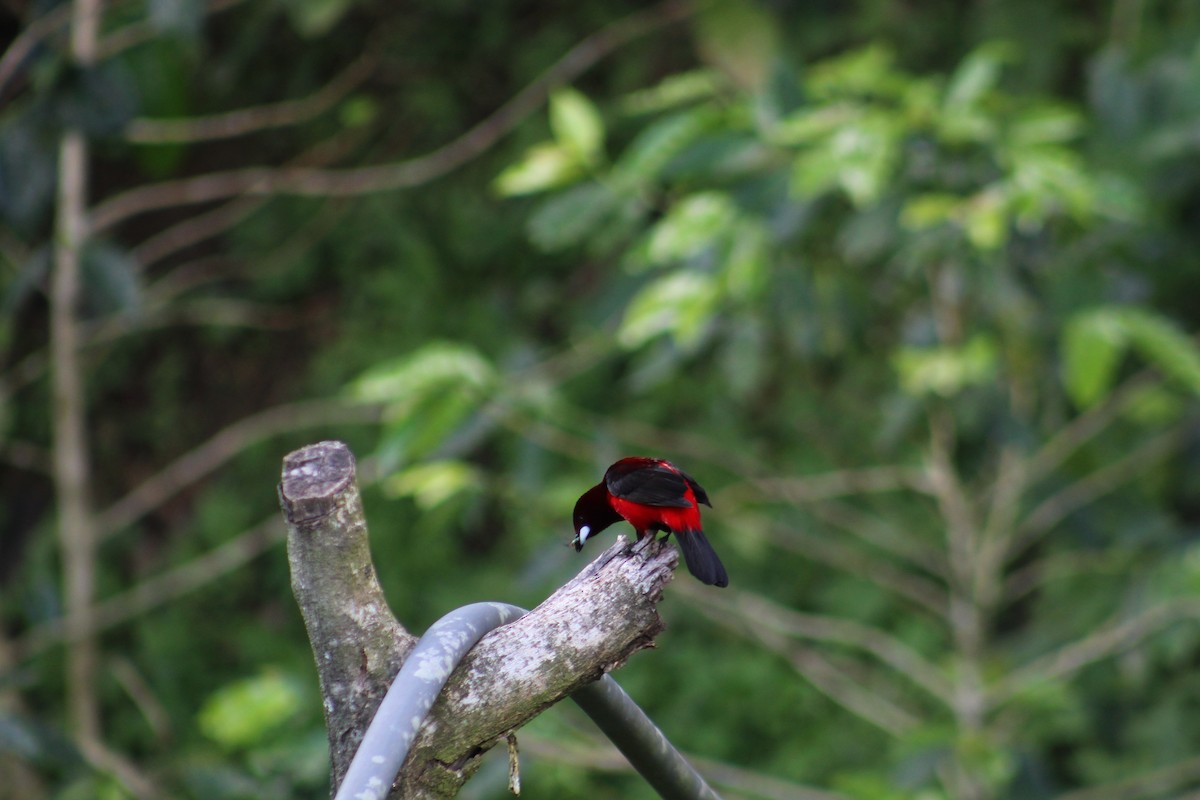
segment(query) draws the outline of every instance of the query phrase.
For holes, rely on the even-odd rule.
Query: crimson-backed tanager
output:
[[[583,494],[576,503],[573,515],[575,538],[572,543],[579,552],[587,539],[624,518],[636,529],[639,539],[662,532],[675,534],[689,571],[703,583],[723,587],[729,585],[726,570],[702,531],[699,504],[711,505],[706,492],[693,478],[668,461],[644,457],[626,457],[609,466],[601,482]]]

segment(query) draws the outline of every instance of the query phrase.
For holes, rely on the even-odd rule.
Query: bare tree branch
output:
[[[1066,678],[1089,665],[1131,649],[1175,623],[1200,618],[1200,599],[1187,598],[1164,603],[1125,619],[1114,619],[1078,641],[1066,645],[1009,672],[988,691],[988,702],[991,707],[996,707],[1031,685]]]
[[[79,308],[81,297],[82,252],[88,237],[87,196],[88,184],[88,144],[81,130],[69,129],[63,136],[60,147],[54,267],[51,283],[50,340],[52,371],[54,480],[58,515],[59,552],[62,564],[67,628],[74,639],[67,653],[66,696],[71,729],[88,758],[98,758],[103,752],[100,711],[95,689],[99,645],[87,625],[96,589],[96,530],[90,506],[90,470],[86,415],[86,392],[80,356]],[[101,8],[99,0],[74,0],[71,21],[71,56],[82,68],[94,63]]]
[[[66,27],[71,22],[71,7],[65,4],[59,6],[39,17],[23,29],[11,43],[0,58],[0,101],[10,82],[38,44]]]
[[[274,308],[235,300],[202,298],[172,306],[164,302],[155,307],[147,308],[136,320],[125,314],[118,313],[79,326],[79,346],[81,350],[93,349],[128,335],[153,329],[175,326],[217,327],[225,326],[275,329],[292,322],[289,318]],[[30,353],[0,376],[0,403],[5,402],[17,392],[43,377],[51,368],[52,361],[48,349],[39,349]]]
[[[66,5],[60,5],[30,23],[12,42],[0,58],[0,100],[2,100],[4,90],[36,46],[67,27],[71,20],[71,8]],[[95,48],[95,60],[105,60],[136,44],[146,41],[161,32],[144,20],[126,26],[97,41]],[[209,5],[209,13],[229,8],[245,0],[214,0]]]
[[[1057,800],[1139,800],[1143,798],[1156,798],[1171,795],[1181,800],[1186,800],[1176,795],[1178,791],[1188,786],[1194,787],[1200,780],[1200,756],[1196,756],[1138,775],[1112,783],[1076,790],[1059,795]]]
[[[53,452],[32,443],[11,439],[0,442],[0,459],[14,466],[27,471],[53,476],[54,472],[54,463]]]
[[[975,511],[959,478],[953,459],[955,433],[953,420],[948,412],[931,413],[929,423],[930,431],[928,476],[932,491],[945,524],[947,547],[956,590],[969,591],[974,584],[975,562],[980,531]]]
[[[149,237],[133,248],[132,254],[143,270],[177,252],[225,232],[263,206],[270,198],[262,197],[240,197],[219,206],[205,213],[198,213]],[[291,162],[291,166],[319,167],[328,165],[346,154],[362,137],[360,130],[350,133],[342,132],[311,147]],[[302,226],[279,250],[288,250],[315,241],[329,229],[319,226]]]
[[[1183,435],[1185,428],[1177,426],[1147,440],[1127,454],[1053,494],[1033,509],[1020,525],[1006,555],[1011,559],[1028,549],[1073,511],[1089,504],[1124,484],[1137,478],[1144,470],[1161,461],[1182,447],[1188,439]]]
[[[787,659],[800,676],[831,700],[865,721],[894,736],[901,736],[920,723],[916,716],[875,692],[870,691],[862,682],[856,681],[811,648],[798,646],[782,634],[752,621],[748,623],[745,615],[731,608],[710,604],[700,608],[701,612],[728,630],[743,636],[748,633],[763,646]]]
[[[924,470],[917,467],[897,466],[878,466],[855,469],[835,470],[803,476],[752,479],[745,484],[728,487],[725,492],[734,493],[748,486],[767,496],[785,500],[795,504],[803,504],[827,499],[871,493],[901,491],[915,491],[926,494],[932,494],[932,486]]]
[[[989,609],[994,608],[1001,595],[1005,557],[1020,510],[1020,501],[1027,485],[1029,471],[1028,462],[1014,445],[1007,445],[1001,449],[996,478],[992,486],[976,558],[973,579],[973,587],[980,605]]]
[[[931,580],[896,567],[891,563],[874,557],[846,544],[839,538],[808,533],[795,528],[774,527],[772,541],[793,553],[830,565],[896,593],[928,611],[941,622],[945,622],[948,614],[948,600],[946,591]]]
[[[97,45],[97,55],[99,60],[107,60],[129,48],[150,40],[156,36],[161,35],[162,31],[156,26],[144,19],[127,25],[114,31],[106,36]],[[240,4],[246,0],[211,0],[208,5],[208,13],[214,13],[226,10]]]
[[[1005,580],[1002,595],[1005,602],[1013,603],[1052,581],[1089,573],[1121,574],[1128,570],[1137,554],[1126,552],[1080,552],[1075,549],[1039,559],[1009,573]]]
[[[923,544],[897,530],[891,522],[860,510],[850,503],[832,500],[826,500],[809,505],[806,510],[816,518],[847,533],[903,562],[907,566],[947,581],[951,578],[949,563],[943,551]]]
[[[912,682],[946,705],[950,707],[954,688],[939,669],[906,644],[883,631],[850,620],[798,612],[781,606],[752,593],[730,589],[720,594],[699,591],[686,583],[674,590],[687,595],[691,603],[705,613],[713,610],[736,614],[745,626],[797,638],[841,644],[868,653]]]
[[[273,514],[258,524],[198,557],[143,580],[134,586],[93,606],[87,618],[86,630],[71,630],[62,618],[37,625],[13,644],[16,659],[23,661],[33,657],[60,643],[68,643],[81,634],[94,635],[126,622],[203,587],[242,566],[283,540],[285,531]]]
[[[109,671],[140,712],[148,727],[159,742],[169,741],[173,736],[171,716],[142,673],[131,659],[123,655],[112,657],[108,660]]]
[[[180,457],[97,515],[97,528],[102,538],[108,538],[137,519],[153,510],[179,491],[210,474],[253,442],[273,435],[321,425],[356,423],[371,424],[379,421],[381,410],[379,406],[354,404],[342,401],[317,400],[287,404],[268,409],[244,418],[219,431],[198,447]]]
[[[1091,407],[1060,429],[1031,459],[1028,468],[1028,482],[1033,483],[1056,471],[1064,461],[1111,425],[1140,397],[1143,391],[1158,382],[1147,373],[1141,373],[1126,381],[1104,403]]]
[[[93,221],[95,231],[104,231],[131,217],[152,210],[219,200],[241,195],[292,194],[302,196],[343,197],[419,186],[447,173],[480,155],[543,103],[549,92],[577,77],[608,54],[632,40],[690,16],[694,6],[681,0],[669,0],[652,8],[631,14],[583,40],[537,79],[489,117],[447,145],[426,155],[405,161],[339,170],[257,167],[210,174],[131,189],[106,200],[94,208]]]
[[[259,131],[300,124],[323,114],[341,100],[370,74],[374,66],[374,56],[364,55],[354,61],[328,83],[307,97],[207,116],[172,119],[137,118],[131,121],[125,130],[125,139],[135,143],[193,142],[237,137]]]
[[[767,800],[850,800],[846,795],[802,785],[724,763],[687,754],[688,760],[696,766],[711,783],[718,784],[740,795],[758,797]],[[547,760],[603,772],[631,772],[630,765],[608,740],[601,736],[578,732],[579,741],[547,738],[535,733],[521,732],[521,753],[528,753]]]

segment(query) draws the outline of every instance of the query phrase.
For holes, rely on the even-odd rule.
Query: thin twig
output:
[[[81,350],[93,349],[133,333],[142,333],[152,329],[179,326],[213,327],[218,326],[276,329],[292,324],[292,317],[273,308],[235,300],[201,298],[172,306],[162,303],[157,307],[144,309],[141,316],[133,318],[126,314],[119,313],[79,326],[79,346]],[[29,354],[0,377],[0,405],[21,389],[43,377],[50,368],[51,361],[47,349],[39,349]]]
[[[181,222],[163,229],[132,248],[131,255],[142,271],[170,255],[223,233],[247,218],[266,202],[266,198],[240,198],[203,213],[196,214]]]
[[[92,608],[86,631],[71,631],[61,618],[35,626],[14,643],[16,658],[21,661],[27,660],[60,643],[68,643],[82,633],[93,635],[128,621],[192,592],[241,567],[283,540],[286,532],[277,515],[273,514],[258,524],[198,557],[146,579],[127,590],[103,601]]]
[[[60,5],[36,19],[22,30],[0,57],[0,100],[8,84],[25,64],[27,58],[36,46],[67,27],[71,18],[71,6]],[[97,42],[95,53],[96,60],[105,60],[136,44],[148,40],[161,33],[159,29],[145,21],[138,21],[118,30]],[[229,8],[245,0],[216,0],[208,5],[210,13]]]
[[[947,545],[952,573],[960,590],[969,590],[973,585],[974,565],[979,535],[979,524],[953,462],[955,433],[953,420],[948,411],[943,411],[930,414],[929,426],[930,430],[928,479],[945,525]]]
[[[125,50],[161,35],[163,31],[156,25],[144,19],[129,24],[110,33],[98,43],[97,51],[99,60],[107,60],[119,54]],[[235,7],[246,0],[212,0],[208,5],[207,13],[215,13]]]
[[[1089,665],[1129,650],[1171,625],[1184,620],[1194,620],[1200,616],[1200,599],[1187,598],[1164,603],[1122,620],[1112,620],[1078,641],[1063,646],[1019,668],[1012,670],[993,686],[988,693],[989,706],[996,707],[1031,685],[1064,679]]]
[[[49,37],[65,28],[71,20],[71,6],[63,4],[37,18],[22,30],[0,57],[0,101],[9,83],[24,64],[36,46]]]
[[[1020,499],[1026,488],[1029,474],[1028,460],[1023,458],[1017,447],[1009,445],[1001,449],[996,477],[991,490],[991,498],[984,521],[973,578],[973,590],[979,604],[986,609],[994,608],[1002,591],[1003,571],[1005,557],[1020,509]]]
[[[825,501],[809,505],[806,510],[819,520],[844,531],[864,542],[900,560],[907,566],[948,581],[950,577],[950,566],[943,551],[924,545],[913,538],[895,530],[893,523],[885,519],[865,513],[847,502]]]
[[[1045,557],[1010,572],[1005,580],[1002,593],[1003,602],[1010,604],[1017,601],[1050,582],[1079,575],[1093,573],[1122,574],[1128,571],[1136,556],[1133,552],[1109,551],[1091,553],[1071,550]]]
[[[95,770],[111,775],[127,793],[138,800],[159,800],[162,796],[155,784],[142,772],[139,766],[122,754],[112,749],[102,742],[87,743],[80,740],[79,748],[85,759]]]
[[[71,731],[88,757],[101,753],[103,740],[99,701],[96,692],[99,645],[88,623],[96,589],[96,528],[90,505],[91,484],[86,408],[86,387],[80,357],[79,309],[82,289],[82,254],[90,232],[87,211],[88,173],[88,143],[82,131],[73,127],[64,133],[60,145],[53,273],[51,277],[50,342],[52,370],[54,486],[57,506],[59,554],[62,563],[66,628],[72,633],[72,643],[66,657],[66,698]],[[101,0],[74,0],[71,12],[71,58],[83,69],[93,64],[101,11]]]
[[[872,493],[903,491],[915,491],[926,494],[932,494],[932,487],[924,470],[917,467],[895,466],[879,466],[853,469],[842,469],[802,476],[763,478],[753,479],[744,484],[730,486],[724,491],[734,493],[749,488],[769,497],[779,498],[795,504],[801,504],[835,498]]]
[[[953,687],[938,668],[905,643],[883,631],[851,620],[799,612],[786,608],[755,594],[731,589],[718,596],[711,592],[700,592],[686,582],[676,587],[676,591],[686,593],[690,601],[702,610],[713,608],[738,614],[745,623],[797,638],[836,643],[858,649],[870,654],[949,707],[953,696]]]
[[[948,601],[945,589],[928,579],[897,567],[848,545],[840,538],[826,535],[810,534],[796,528],[774,527],[772,541],[791,552],[841,569],[857,577],[892,591],[930,612],[940,621],[945,622],[948,611]]]
[[[125,131],[125,139],[137,143],[195,142],[231,138],[255,132],[300,124],[310,120],[326,112],[366,79],[373,69],[375,57],[364,54],[354,61],[329,82],[313,93],[305,97],[206,116],[165,119],[138,118],[131,121]]]
[[[1158,384],[1158,380],[1144,372],[1127,379],[1105,402],[1090,408],[1064,426],[1031,458],[1027,468],[1027,480],[1030,484],[1039,481],[1057,470],[1063,462],[1106,429],[1132,406],[1142,395],[1145,390]]]
[[[1008,560],[1015,558],[1037,542],[1072,512],[1095,501],[1106,494],[1142,475],[1145,470],[1161,461],[1185,445],[1188,439],[1184,434],[1187,426],[1175,426],[1148,440],[1125,455],[1051,495],[1034,508],[1019,526],[1007,552]]]
[[[117,195],[94,207],[94,229],[102,232],[131,217],[151,210],[220,200],[241,195],[292,194],[302,196],[343,197],[419,186],[447,173],[483,153],[543,103],[549,92],[579,76],[602,58],[628,42],[693,14],[693,5],[679,0],[669,0],[653,8],[633,13],[583,40],[505,105],[452,142],[427,155],[400,162],[336,170],[295,167],[288,168],[254,167],[210,174],[131,189]]]
[[[710,604],[700,608],[702,613],[728,630],[743,636],[748,634],[767,649],[787,659],[799,675],[832,701],[858,717],[895,737],[900,737],[921,723],[916,716],[875,692],[870,691],[863,683],[847,675],[845,669],[834,666],[829,660],[811,648],[796,645],[780,632],[752,622],[748,624],[745,616],[735,610]]]
[[[19,440],[9,440],[0,442],[0,460],[18,468],[28,471],[50,476],[54,474],[54,461],[52,452],[32,443]]]
[[[380,421],[381,410],[379,406],[351,404],[343,401],[316,400],[292,403],[274,407],[246,417],[222,429],[196,448],[177,459],[97,515],[97,528],[102,539],[106,539],[159,506],[169,498],[212,472],[252,443],[274,435],[316,426],[340,424],[371,424]]]
[[[271,199],[266,196],[236,198],[207,212],[193,215],[150,236],[132,249],[132,255],[143,270],[177,252],[223,233],[248,217]],[[366,133],[366,127],[340,132],[312,146],[288,162],[288,166],[323,167],[335,162],[360,144]],[[320,226],[302,225],[281,249],[292,250],[314,241],[327,231]]]
[[[1182,788],[1200,782],[1200,756],[1195,756],[1128,778],[1111,783],[1081,789],[1058,795],[1057,800],[1138,800],[1142,798],[1157,798],[1169,795],[1176,796],[1176,800],[1186,800],[1174,794]]]
[[[172,727],[170,715],[145,678],[131,659],[124,656],[115,656],[108,660],[111,674],[139,710],[157,741],[161,743],[172,738]]]
[[[685,757],[711,782],[737,793],[770,800],[849,800],[846,795],[799,784],[692,754],[686,752]],[[561,738],[545,738],[526,728],[521,733],[522,750],[530,755],[594,771],[617,772],[632,772],[632,768],[627,761],[605,737],[581,730],[575,732],[574,741]]]
[[[835,665],[815,648],[793,645],[783,651],[796,670],[814,686],[859,717],[870,722],[896,738],[902,738],[921,725],[922,719],[876,693],[869,692],[840,665]]]
[[[850,496],[901,491],[928,493],[932,490],[924,470],[902,466],[882,466],[839,470],[798,477],[754,477],[722,489],[717,499],[723,505],[749,494],[783,501],[804,507],[814,515],[831,521],[865,542],[913,565],[926,564],[928,560],[915,552],[912,543],[904,537],[891,535],[876,525],[865,524],[862,514],[849,512],[856,519],[846,523],[841,508],[829,504],[833,500]]]

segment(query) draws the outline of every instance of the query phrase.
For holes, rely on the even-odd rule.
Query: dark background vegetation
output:
[[[1200,4],[1159,0],[624,3],[115,0],[104,5],[92,55],[68,44],[74,6],[5,0],[0,27],[9,41],[0,74],[0,797],[321,798],[329,788],[313,660],[290,591],[274,490],[283,453],[320,438],[343,438],[358,455],[378,571],[396,616],[417,633],[447,610],[480,599],[534,606],[585,562],[567,547],[571,504],[618,455],[652,454],[678,461],[710,491],[706,526],[732,577],[722,592],[679,574],[663,605],[668,631],[616,677],[728,798],[1167,798],[1200,789],[1200,551],[1196,543],[1200,353]],[[525,797],[651,797],[576,711],[552,708],[521,733]],[[505,765],[497,755],[463,795],[504,797]],[[84,146],[89,175],[85,194],[58,165],[71,140]],[[55,288],[56,269],[81,275],[79,304]]]

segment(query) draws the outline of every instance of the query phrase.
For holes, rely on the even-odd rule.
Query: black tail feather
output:
[[[728,577],[724,566],[701,530],[687,530],[679,532],[676,537],[690,573],[703,583],[720,587],[727,587]]]

